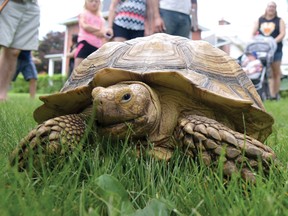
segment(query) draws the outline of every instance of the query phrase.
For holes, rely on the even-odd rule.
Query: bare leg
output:
[[[114,36],[113,41],[119,42],[123,42],[127,40],[126,38],[120,37],[115,37]]]
[[[12,78],[12,77],[16,70],[17,58],[20,52],[21,51],[13,48],[2,47],[2,49],[0,55],[0,78],[1,76],[0,83],[0,101],[2,100],[6,100],[7,98],[7,94],[10,82]]]
[[[33,100],[35,98],[37,85],[37,80],[35,79],[30,79],[29,82],[29,90],[30,96]]]
[[[79,57],[75,58],[74,65],[74,69],[85,59],[81,58],[77,58]]]
[[[270,90],[271,88],[271,95],[272,97],[276,97],[276,96],[279,92],[281,81],[281,61],[276,61],[271,64],[272,80]]]

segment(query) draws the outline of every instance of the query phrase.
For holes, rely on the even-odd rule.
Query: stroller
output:
[[[254,37],[252,42],[248,43],[245,50],[245,53],[254,53],[261,62],[262,64],[262,70],[257,73],[253,73],[251,74],[247,73],[247,75],[253,83],[256,89],[262,100],[263,101],[264,101],[269,98],[270,98],[270,92],[268,80],[270,71],[270,66],[273,60],[273,58],[277,45],[275,41],[272,37],[267,37],[259,35],[258,35]],[[238,58],[240,65],[241,65],[244,60],[245,56],[245,54],[244,54]]]

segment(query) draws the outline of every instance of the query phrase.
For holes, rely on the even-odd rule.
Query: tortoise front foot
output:
[[[23,138],[15,149],[11,154],[10,159],[10,163],[12,166],[17,165],[19,170],[23,170],[27,169],[30,161],[32,161],[33,165],[37,167],[43,162],[52,164],[52,161],[46,161],[53,158],[57,160],[57,159],[69,152],[73,150],[79,143],[84,134],[85,130],[85,122],[79,115],[73,114],[58,117],[48,120],[39,125],[34,129],[25,137]]]
[[[189,153],[190,154],[195,157],[202,158],[205,165],[217,164],[217,163],[221,157],[224,161],[223,169],[224,175],[229,176],[236,172],[240,172],[243,179],[255,181],[255,172],[259,170],[260,166],[263,168],[264,173],[268,173],[270,164],[276,159],[276,156],[272,149],[253,138],[232,130],[216,121],[205,117],[194,115],[193,115],[179,119],[179,123],[175,132],[175,137],[179,139],[183,145],[184,148],[188,149]]]

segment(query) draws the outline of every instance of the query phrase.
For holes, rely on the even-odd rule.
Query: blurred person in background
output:
[[[40,9],[37,0],[10,0],[5,6],[2,10],[0,16],[0,45],[1,49],[0,56],[0,101],[4,101],[7,99],[7,95],[10,83],[14,74],[16,70],[17,60],[19,54],[21,50],[38,50],[38,29],[40,25]],[[3,5],[4,0],[0,0],[0,5]]]
[[[107,34],[107,30],[105,27],[105,21],[101,13],[101,0],[85,0],[84,6],[84,10],[80,13],[79,18],[79,26],[78,41],[77,48],[75,53],[75,57],[74,68],[75,68],[88,56],[102,46],[105,41],[105,35]]]
[[[109,33],[111,33],[111,37],[113,37],[112,41],[118,41],[122,42],[128,40],[139,37],[142,37],[146,35],[150,35],[152,32],[146,27],[151,26],[151,21],[148,25],[147,22],[148,20],[152,21],[154,15],[152,9],[153,9],[152,4],[154,0],[112,0],[110,6],[109,10],[108,25]]]
[[[198,31],[198,21],[197,4],[197,0],[183,0],[179,1],[175,0],[154,0],[154,5],[153,9],[154,13],[154,32],[164,32],[168,34],[180,36],[190,38],[190,33]],[[191,18],[192,15],[192,20]]]
[[[272,100],[280,100],[280,95],[279,93],[282,73],[281,72],[281,64],[283,53],[282,49],[283,45],[283,40],[285,36],[286,32],[286,27],[283,19],[278,16],[276,11],[277,6],[275,2],[271,1],[267,5],[265,12],[255,23],[253,30],[253,37],[259,34],[265,36],[269,37],[269,36],[274,38],[277,44],[277,48],[275,52],[273,61],[271,65],[271,72],[272,72],[271,76],[270,91]]]
[[[17,67],[16,72],[12,81],[16,81],[17,77],[21,71],[25,80],[28,81],[29,81],[29,88],[30,98],[33,99],[35,98],[37,86],[37,80],[38,76],[37,75],[37,71],[34,63],[32,57],[31,51],[29,50],[22,50],[19,55],[18,58],[17,63]]]
[[[78,35],[77,34],[73,34],[72,37],[72,44],[70,48],[69,53],[68,52],[67,56],[69,59],[69,71],[68,78],[71,75],[74,68],[75,58],[75,56],[77,48]]]

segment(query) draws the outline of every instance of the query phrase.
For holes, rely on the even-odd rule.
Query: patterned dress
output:
[[[116,16],[114,22],[117,25],[124,28],[132,30],[144,30],[144,20],[146,12],[146,0],[119,0],[119,4],[116,12]]]

